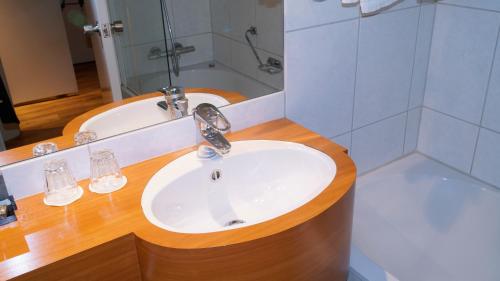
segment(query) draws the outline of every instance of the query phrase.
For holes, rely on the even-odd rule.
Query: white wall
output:
[[[431,52],[418,150],[423,153],[461,171],[472,175],[489,183],[500,187],[500,48],[499,42],[500,14],[500,1],[482,0],[477,1],[467,0],[444,0],[437,5],[436,17]]]
[[[258,70],[258,63],[247,42],[244,36],[247,29],[251,26],[255,26],[259,35],[255,36],[249,35],[264,63],[270,56],[283,61],[283,24],[283,0],[210,0],[212,19],[212,26],[214,50],[214,57],[216,61],[225,65],[236,71],[251,77],[276,89],[283,89],[283,73],[272,75]]]
[[[1,0],[0,5],[0,54],[13,102],[18,103],[30,101],[68,93],[73,93],[77,91],[77,86],[60,8],[60,0]]]
[[[380,14],[369,17],[360,17],[359,7],[342,7],[339,1],[299,1],[287,0],[285,6],[285,46],[286,58],[285,65],[286,113],[287,117],[322,135],[348,147],[360,173],[376,168],[415,150],[417,140],[429,50],[434,18],[435,6],[415,0],[405,0]]]

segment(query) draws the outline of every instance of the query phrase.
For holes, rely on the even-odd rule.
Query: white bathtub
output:
[[[204,63],[196,65],[182,68],[179,77],[172,74],[172,84],[178,86],[197,88],[211,88],[229,91],[235,91],[240,93],[248,98],[253,98],[272,93],[279,90],[266,85],[258,81],[238,73],[222,65],[218,64],[214,67],[209,67],[209,63]],[[163,71],[134,77],[127,79],[128,88],[133,92],[127,95],[136,95],[155,91],[163,87],[168,86],[168,71]]]
[[[369,281],[398,279],[402,281],[468,281],[472,280],[491,281],[500,281],[500,190],[481,182],[420,154],[415,153],[362,176],[357,180],[353,232],[353,244],[363,254],[380,266],[384,270],[375,270],[365,276]],[[358,272],[363,272],[363,266],[360,262],[357,269],[355,264],[350,265]]]

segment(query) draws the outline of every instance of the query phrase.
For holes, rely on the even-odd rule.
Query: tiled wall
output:
[[[500,186],[500,47],[498,38],[500,25],[500,0],[446,0],[440,2],[437,6],[432,44],[418,148],[420,152],[494,185]]]
[[[186,46],[193,45],[197,48],[194,53],[182,54],[181,59],[181,67],[216,60],[238,72],[255,79],[276,89],[283,89],[283,73],[276,75],[272,75],[258,70],[256,60],[244,38],[245,31],[252,25],[257,27],[258,36],[254,38],[259,54],[264,61],[270,56],[283,60],[283,0],[166,0],[170,17],[173,24],[176,37],[176,41]],[[167,70],[166,59],[148,60],[148,52],[153,47],[159,47],[165,51],[164,36],[160,0],[111,0],[110,9],[113,19],[122,19],[125,24],[125,30],[116,39],[120,48],[117,49],[122,79],[128,79],[124,83],[140,90],[139,80],[134,77]]]
[[[435,5],[415,0],[405,0],[380,14],[370,17],[360,17],[359,7],[341,7],[341,1],[299,1],[287,0],[285,6],[285,21],[286,71],[285,75],[286,101],[286,113],[287,117],[349,148],[360,173],[368,171],[416,150],[422,102],[424,95],[426,73],[433,27]]]
[[[159,47],[165,51],[164,35],[160,0],[112,0],[109,5],[112,19],[120,19],[124,21],[125,31],[116,37],[121,47],[118,51],[119,60],[121,64],[122,76],[128,78],[155,72],[168,70],[165,58],[154,60],[147,59],[149,50],[153,47]],[[167,6],[176,36],[176,41],[185,45],[193,45],[197,48],[196,52],[182,55],[181,60],[181,66],[190,65],[213,60],[213,45],[211,31],[210,0],[167,0]]]
[[[283,89],[283,73],[273,75],[257,70],[258,63],[243,35],[250,26],[255,26],[258,32],[257,36],[249,35],[264,63],[269,56],[279,59],[283,62],[283,0],[210,0],[211,4],[213,40],[214,46],[214,56],[215,60],[239,72],[251,77],[276,89]]]

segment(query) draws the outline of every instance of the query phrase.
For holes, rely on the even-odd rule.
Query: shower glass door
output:
[[[144,94],[170,85],[169,70],[169,64],[166,54],[167,49],[166,44],[162,10],[161,0],[144,0],[140,1],[132,0],[108,0],[109,11],[111,22],[121,20],[125,26],[123,32],[114,35],[114,40],[120,72],[121,83],[122,91],[124,98]]]

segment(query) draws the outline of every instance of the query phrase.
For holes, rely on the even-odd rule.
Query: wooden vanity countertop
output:
[[[0,228],[0,280],[7,280],[127,235],[133,234],[145,241],[164,247],[176,249],[196,249],[217,247],[240,243],[270,236],[294,227],[312,219],[331,207],[353,188],[356,176],[356,167],[347,153],[346,149],[286,119],[279,119],[226,135],[230,141],[247,140],[280,140],[301,143],[319,150],[330,156],[337,164],[337,174],[329,186],[319,195],[311,201],[289,213],[269,221],[246,227],[221,232],[201,234],[186,234],[170,232],[159,228],[148,222],[142,212],[141,205],[142,192],[150,178],[165,165],[179,157],[196,149],[191,147],[126,167],[122,171],[128,178],[128,183],[123,189],[107,195],[100,195],[88,191],[88,179],[80,182],[85,191],[83,197],[71,205],[64,207],[49,207],[43,204],[43,194],[38,194],[18,201],[17,222]]]
[[[89,111],[75,118],[66,125],[63,131],[63,136],[58,137],[19,147],[0,152],[0,167],[6,165],[33,158],[33,148],[36,144],[46,142],[52,142],[56,144],[61,151],[75,146],[73,138],[75,133],[79,131],[79,129],[83,123],[92,117],[111,109],[130,103],[158,96],[162,96],[162,93],[158,92],[150,93],[125,99],[120,101],[112,102]],[[208,93],[220,96],[226,99],[231,104],[239,103],[248,99],[239,93],[208,88],[186,88],[186,93]]]

